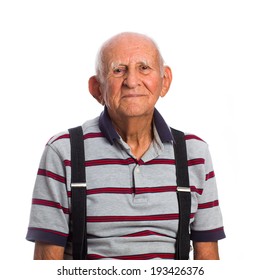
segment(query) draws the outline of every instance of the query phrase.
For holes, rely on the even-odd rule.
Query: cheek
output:
[[[120,97],[121,87],[121,83],[119,82],[110,82],[108,81],[106,85],[102,90],[102,94],[104,99],[106,103],[110,103],[115,101],[116,100]]]
[[[154,78],[156,79],[151,79],[147,80],[145,84],[147,88],[153,95],[158,96],[160,95],[162,88],[162,80],[160,79],[158,79]]]

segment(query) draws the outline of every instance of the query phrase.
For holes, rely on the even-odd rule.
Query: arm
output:
[[[218,245],[217,241],[215,242],[193,242],[194,252],[194,260],[219,260]]]
[[[45,243],[41,242],[36,242],[35,245],[34,256],[34,260],[63,260],[64,256],[64,247],[59,246]]]
[[[60,148],[53,147],[48,144],[45,147],[40,163],[33,192],[29,225],[26,237],[27,240],[35,242],[34,259],[36,260],[63,259],[64,248],[66,245],[69,232],[69,199],[67,193],[66,170],[64,170],[63,160],[68,157],[60,152]],[[53,223],[54,220],[58,222]]]
[[[219,260],[218,244],[218,240],[225,238],[221,210],[219,206],[218,195],[216,180],[211,158],[209,150],[207,145],[203,148],[205,149],[201,157],[205,159],[204,169],[205,171],[204,176],[205,177],[201,176],[202,180],[198,185],[203,186],[203,192],[197,195],[198,205],[194,220],[191,225],[191,239],[193,240],[194,252],[194,260]]]

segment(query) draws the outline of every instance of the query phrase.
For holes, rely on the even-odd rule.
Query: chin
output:
[[[154,110],[153,108],[149,110],[150,109],[145,108],[141,108],[137,106],[134,107],[128,108],[127,108],[121,111],[120,114],[121,115],[122,115],[126,117],[144,117],[150,115],[152,115]]]

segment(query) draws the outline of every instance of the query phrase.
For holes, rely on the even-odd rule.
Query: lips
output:
[[[121,97],[123,98],[135,98],[144,97],[147,95],[141,94],[126,94]]]

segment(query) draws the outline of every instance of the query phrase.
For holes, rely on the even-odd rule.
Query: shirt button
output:
[[[136,169],[136,173],[140,173],[140,168],[137,167]]]

